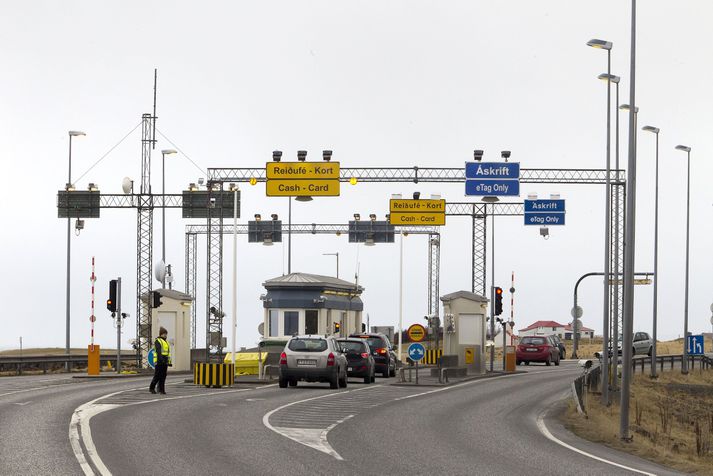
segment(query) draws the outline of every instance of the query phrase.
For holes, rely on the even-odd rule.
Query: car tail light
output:
[[[369,353],[363,352],[365,353],[361,353],[361,357],[365,359],[367,359],[369,357]]]
[[[385,348],[378,348],[377,351],[377,353],[383,355],[387,354],[387,349]]]
[[[334,354],[330,352],[327,358],[327,366],[334,366],[335,362],[335,358]]]
[[[282,352],[280,356],[280,360],[279,364],[282,365],[287,365],[287,357],[285,352]]]

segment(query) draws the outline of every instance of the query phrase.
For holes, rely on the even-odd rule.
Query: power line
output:
[[[75,180],[76,183],[101,162],[105,158],[117,147],[137,129],[141,125],[140,121],[136,126],[127,133],[124,137],[97,160],[94,164]]]
[[[203,174],[207,176],[207,171],[194,162],[192,159],[173,142],[167,137],[158,129],[156,129],[159,134],[160,135],[166,140],[177,150],[189,161]]]

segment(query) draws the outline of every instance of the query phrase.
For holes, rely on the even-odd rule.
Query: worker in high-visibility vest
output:
[[[170,347],[167,341],[167,330],[162,326],[159,331],[159,336],[155,341],[155,345],[153,358],[153,362],[155,370],[154,376],[150,385],[150,391],[152,394],[156,394],[156,386],[158,386],[158,393],[162,394],[166,394],[165,389],[165,382],[167,374],[167,368],[172,365],[170,351]]]

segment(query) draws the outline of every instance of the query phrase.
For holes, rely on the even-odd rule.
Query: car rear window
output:
[[[345,350],[349,353],[361,353],[366,351],[365,345],[363,342],[353,341],[339,341],[341,348]]]
[[[314,338],[310,338],[302,339],[298,338],[296,339],[292,339],[288,344],[289,350],[299,352],[321,352],[327,350],[327,341],[324,339]]]
[[[521,344],[528,345],[543,345],[546,343],[546,339],[543,337],[523,337],[521,341]]]
[[[388,346],[384,338],[377,336],[373,336],[361,335],[357,336],[355,335],[349,337],[357,337],[366,340],[370,348],[373,350],[380,348],[387,348]]]

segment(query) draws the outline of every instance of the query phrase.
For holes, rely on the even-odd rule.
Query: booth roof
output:
[[[459,291],[439,297],[442,302],[449,302],[454,300],[458,298],[463,298],[477,302],[487,303],[489,300],[481,295],[466,291]]]
[[[317,288],[353,291],[357,285],[354,283],[333,277],[304,273],[292,273],[267,280],[262,284],[266,289],[277,288]],[[365,289],[361,286],[358,286],[357,291],[360,293]]]

